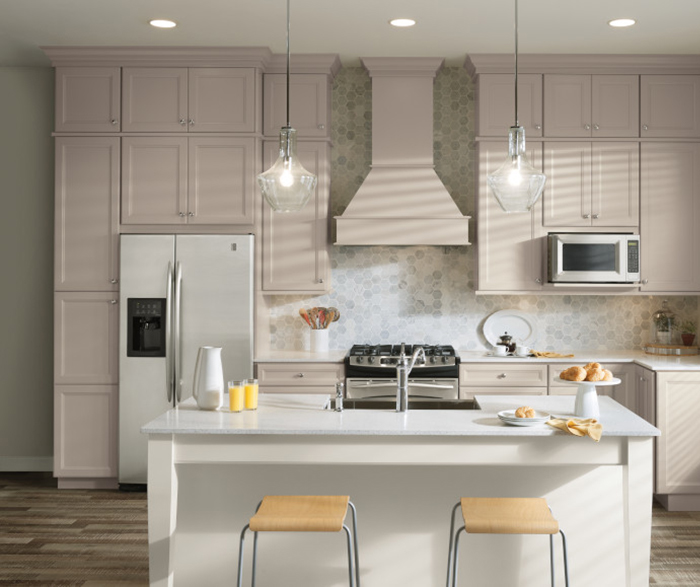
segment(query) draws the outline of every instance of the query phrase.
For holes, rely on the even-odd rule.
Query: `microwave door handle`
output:
[[[174,352],[176,401],[178,404],[181,400],[182,388],[181,376],[182,378],[182,359],[181,355],[182,343],[181,339],[182,335],[181,328],[181,305],[182,283],[182,267],[180,262],[177,262],[176,267],[174,293],[175,300],[173,325],[174,323],[174,335],[175,347]]]
[[[165,358],[165,368],[166,394],[168,403],[172,405],[174,388],[174,373],[173,354],[174,350],[173,337],[173,271],[172,264],[168,262],[166,282],[166,313],[165,320],[166,338],[165,345],[166,349]]]

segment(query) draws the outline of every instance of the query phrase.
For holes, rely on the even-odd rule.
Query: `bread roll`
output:
[[[532,407],[526,406],[518,407],[515,412],[515,416],[519,418],[535,418],[535,411]]]
[[[578,366],[573,366],[561,372],[560,377],[562,379],[572,381],[582,381],[586,379],[587,374],[586,370],[582,367]]]
[[[595,382],[604,380],[605,374],[602,368],[594,368],[587,371],[587,375],[585,380],[588,381]]]
[[[585,365],[584,369],[587,371],[594,369],[602,369],[602,367],[600,363],[596,362],[591,362],[586,365]]]
[[[609,381],[613,379],[613,375],[611,371],[607,369],[603,369],[604,377],[603,376],[603,381]]]

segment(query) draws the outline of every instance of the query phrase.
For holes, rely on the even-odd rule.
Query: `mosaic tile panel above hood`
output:
[[[651,317],[661,306],[662,298],[642,296],[532,296],[475,295],[475,247],[331,247],[332,293],[321,296],[272,296],[270,300],[271,350],[304,350],[308,348],[309,328],[297,313],[300,307],[333,306],[341,310],[341,319],[330,327],[330,349],[343,351],[356,343],[435,343],[451,344],[462,350],[476,350],[488,347],[481,330],[482,322],[493,312],[504,309],[517,309],[535,316],[538,331],[535,347],[540,350],[613,350],[638,348],[648,340]],[[435,159],[436,171],[463,213],[474,217],[474,84],[463,68],[442,68],[436,77],[434,91]],[[358,68],[342,68],[334,82],[332,104],[331,214],[340,215],[368,172],[371,159],[371,82],[366,70]],[[697,296],[669,297],[669,305],[679,318],[698,318],[698,300]],[[475,234],[473,220],[469,229]]]

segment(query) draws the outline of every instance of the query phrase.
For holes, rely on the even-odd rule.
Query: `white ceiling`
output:
[[[50,63],[39,47],[57,45],[127,45],[264,46],[279,54],[285,51],[286,0],[0,0],[0,66],[34,65],[45,66]],[[356,65],[360,56],[429,56],[446,58],[448,64],[458,65],[468,53],[512,53],[514,0],[296,0],[292,0],[292,53],[338,53],[344,65]],[[700,54],[700,0],[520,0],[520,53],[547,53]],[[157,30],[147,24],[151,18],[171,18],[180,24],[174,30]],[[613,29],[606,24],[609,19],[623,17],[637,18],[638,24],[630,29]],[[396,29],[386,23],[394,17],[412,17],[419,23],[411,29]]]

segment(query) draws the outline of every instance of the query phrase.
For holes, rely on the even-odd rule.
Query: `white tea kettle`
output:
[[[199,348],[194,372],[193,391],[193,395],[199,408],[205,410],[215,410],[223,406],[224,384],[223,371],[221,355],[222,347],[203,346]]]

